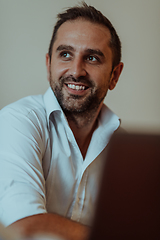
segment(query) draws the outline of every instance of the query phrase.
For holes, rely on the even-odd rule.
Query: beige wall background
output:
[[[160,79],[159,75],[160,59],[160,0],[98,0],[89,0],[85,2],[96,7],[104,13],[111,21],[117,30],[122,42],[122,60],[125,66],[116,89],[108,93],[105,102],[122,120],[122,126],[129,131],[153,132],[160,133]],[[43,94],[49,86],[47,81],[45,65],[45,55],[48,49],[51,36],[57,13],[61,11],[66,7],[73,6],[81,1],[70,0],[0,0],[0,109],[10,103],[28,95],[37,94]]]

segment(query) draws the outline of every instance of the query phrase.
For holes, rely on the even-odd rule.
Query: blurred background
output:
[[[122,41],[122,60],[124,63],[124,68],[121,76],[116,88],[108,93],[105,102],[122,120],[122,125],[127,131],[134,132],[132,131],[155,133],[160,133],[160,79],[159,75],[160,61],[160,1],[158,0],[92,0],[86,0],[86,3],[94,6],[99,9],[102,13],[108,17],[116,29]],[[47,52],[53,29],[56,19],[56,15],[67,7],[80,3],[80,1],[76,0],[0,0],[0,109],[10,103],[28,95],[43,94],[49,86],[47,79],[45,64],[45,55]]]

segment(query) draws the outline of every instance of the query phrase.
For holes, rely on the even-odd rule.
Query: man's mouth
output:
[[[84,90],[85,90],[89,87],[82,85],[76,85],[78,84],[74,85],[76,84],[72,84],[68,83],[70,84],[66,84],[67,87],[71,89],[79,91]]]

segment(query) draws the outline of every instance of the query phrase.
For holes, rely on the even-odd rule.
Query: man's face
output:
[[[61,25],[57,33],[56,39],[53,46],[52,53],[52,57],[50,62],[48,54],[46,56],[46,61],[48,73],[48,77],[51,87],[57,98],[63,110],[74,112],[83,112],[94,108],[96,111],[101,108],[103,101],[108,89],[113,89],[112,76],[112,52],[109,43],[111,37],[108,29],[104,26],[98,24],[94,24],[88,21],[81,19],[68,21]]]

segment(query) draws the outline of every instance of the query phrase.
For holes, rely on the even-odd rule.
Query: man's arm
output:
[[[51,234],[56,235],[63,238],[65,240],[83,240],[88,239],[90,232],[90,228],[86,226],[73,221],[55,214],[49,213],[45,213],[47,214],[39,214],[27,217],[17,221],[6,228],[8,229],[13,228],[23,237],[28,237],[33,236],[39,234],[46,235]]]

